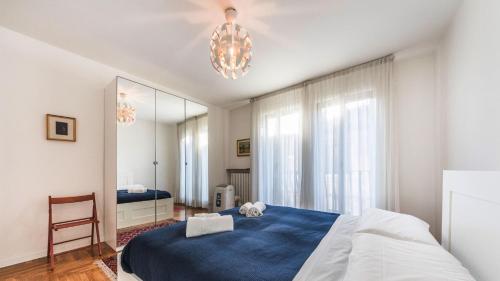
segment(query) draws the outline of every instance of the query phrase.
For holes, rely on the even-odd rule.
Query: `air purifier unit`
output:
[[[235,194],[234,192],[235,190],[233,186],[231,185],[218,185],[220,186],[216,186],[214,193],[213,208],[213,212],[219,212],[228,209],[234,208],[235,206],[234,198]]]

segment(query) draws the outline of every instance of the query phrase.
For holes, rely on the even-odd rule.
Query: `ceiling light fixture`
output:
[[[128,102],[127,101],[127,94],[123,92],[119,94],[119,99],[117,102],[117,122],[122,125],[129,126],[135,123],[136,117],[136,109]]]
[[[236,79],[243,76],[248,72],[252,55],[252,42],[248,32],[241,26],[235,23],[237,12],[235,8],[231,7],[225,10],[226,23],[218,26],[213,33],[210,42],[210,56],[213,67],[218,72],[225,78]]]

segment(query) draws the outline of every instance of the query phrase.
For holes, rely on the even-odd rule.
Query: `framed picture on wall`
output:
[[[67,141],[72,142],[76,142],[76,118],[62,116],[49,114],[46,114],[46,136],[47,140]]]
[[[238,157],[245,156],[250,156],[250,151],[251,153],[250,146],[250,139],[241,139],[237,140],[237,155]]]

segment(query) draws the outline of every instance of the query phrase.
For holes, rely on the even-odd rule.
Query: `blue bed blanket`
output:
[[[233,215],[234,221],[234,231],[214,234],[191,238],[185,238],[186,221],[141,234],[130,241],[123,250],[121,260],[121,265],[126,272],[135,274],[145,281],[191,280],[216,281],[278,281],[292,280],[297,273],[339,216],[338,214],[267,205],[263,216],[255,218],[247,218],[239,214],[237,207],[220,213]]]
[[[155,198],[155,190],[147,189],[147,192],[141,193],[130,193],[129,194],[127,190],[117,190],[117,204],[136,202],[152,200],[156,199]],[[156,198],[159,199],[171,198],[171,194],[169,192],[160,190],[156,190]]]

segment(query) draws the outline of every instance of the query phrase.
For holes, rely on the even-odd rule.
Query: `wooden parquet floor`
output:
[[[0,268],[0,280],[5,281],[77,281],[108,281],[107,277],[94,262],[99,259],[115,255],[116,253],[106,244],[102,242],[103,250],[103,256],[99,258],[97,247],[93,250],[89,247],[79,249],[59,254],[55,256],[55,269],[51,272],[46,258],[42,258],[2,268]]]

